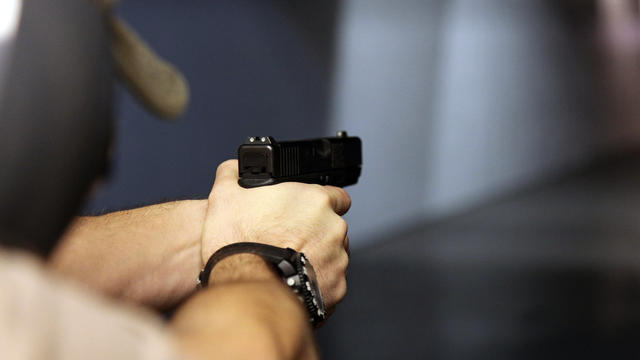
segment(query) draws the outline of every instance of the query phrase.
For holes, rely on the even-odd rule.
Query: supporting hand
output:
[[[289,247],[297,251],[305,253],[316,270],[321,291],[328,309],[332,308],[346,295],[346,271],[348,264],[348,256],[347,225],[341,216],[348,211],[351,201],[349,196],[342,188],[298,183],[286,183],[250,189],[244,189],[238,185],[238,166],[236,160],[230,160],[221,164],[218,168],[215,182],[209,197],[209,202],[202,235],[202,259],[204,264],[214,252],[221,247],[235,242],[257,242],[282,247]]]

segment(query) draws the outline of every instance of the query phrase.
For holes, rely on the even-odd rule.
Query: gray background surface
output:
[[[527,2],[454,0],[403,1],[361,0],[302,2],[286,0],[154,1],[126,0],[118,10],[158,51],[184,71],[191,84],[192,100],[188,113],[176,124],[157,121],[141,109],[127,93],[120,90],[117,137],[112,177],[103,191],[93,198],[86,210],[93,213],[180,198],[207,196],[218,163],[232,157],[245,136],[267,134],[282,139],[328,136],[341,128],[364,139],[364,167],[360,183],[349,189],[354,205],[348,217],[352,242],[356,247],[425,219],[446,216],[583,163],[603,149],[598,98],[597,73],[593,68],[592,18],[581,7],[542,1]]]

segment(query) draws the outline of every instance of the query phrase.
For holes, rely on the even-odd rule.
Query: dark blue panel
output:
[[[127,0],[120,5],[119,12],[158,52],[182,69],[191,84],[192,99],[188,113],[177,123],[160,122],[144,111],[126,91],[120,89],[113,172],[109,181],[87,206],[87,212],[97,212],[184,197],[206,196],[212,183],[217,165],[224,160],[234,157],[238,145],[249,135],[268,134],[283,139],[290,139],[328,135],[335,129],[326,129],[333,44],[335,2],[302,5],[292,1],[193,1],[161,0],[152,2]]]

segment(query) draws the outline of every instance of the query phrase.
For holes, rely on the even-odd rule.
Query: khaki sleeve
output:
[[[151,314],[111,303],[81,289],[76,288],[62,280],[47,273],[47,269],[36,260],[27,256],[0,251],[0,359],[122,359],[178,359],[168,334],[161,321]]]

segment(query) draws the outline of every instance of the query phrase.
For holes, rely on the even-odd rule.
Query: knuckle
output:
[[[309,184],[309,188],[314,189],[312,190],[318,193],[325,192],[323,186],[318,184]]]
[[[347,192],[343,190],[344,196],[345,194],[345,199],[346,209],[350,209],[352,204],[352,200],[350,196]]]
[[[350,259],[348,255],[346,253],[346,251],[345,251],[341,261],[341,270],[342,268],[345,273],[348,268]]]
[[[236,170],[238,166],[238,161],[235,159],[230,159],[225,161],[218,165],[216,172],[218,174],[229,171],[236,171]]]
[[[235,167],[237,166],[238,160],[236,159],[228,159],[220,164],[218,168]]]
[[[219,174],[231,165],[228,163],[232,160],[227,160],[219,164],[216,170],[216,173]]]
[[[343,192],[343,193],[347,202],[349,203],[347,204],[351,204],[352,199],[351,198],[351,197],[347,191],[342,188],[339,189]]]
[[[343,234],[343,238],[345,237],[348,231],[348,224],[346,220],[344,218],[340,217],[338,221],[338,228],[340,232],[340,234]]]
[[[346,278],[342,278],[337,286],[336,293],[339,302],[341,300],[346,296],[348,288]]]
[[[346,204],[350,206],[351,204],[351,198],[347,191],[342,188],[338,187],[336,187],[336,188],[343,198]]]
[[[348,229],[348,225],[346,221],[340,216],[336,215],[336,218],[330,226],[330,232],[332,239],[336,242],[341,246],[345,243],[345,239],[347,235]]]
[[[328,207],[332,207],[332,201],[331,197],[325,190],[320,187],[317,187],[313,192],[314,202],[318,204],[319,206],[323,208]]]
[[[331,197],[329,193],[323,189],[322,188],[318,188],[317,191],[319,198],[325,203],[331,203]]]

